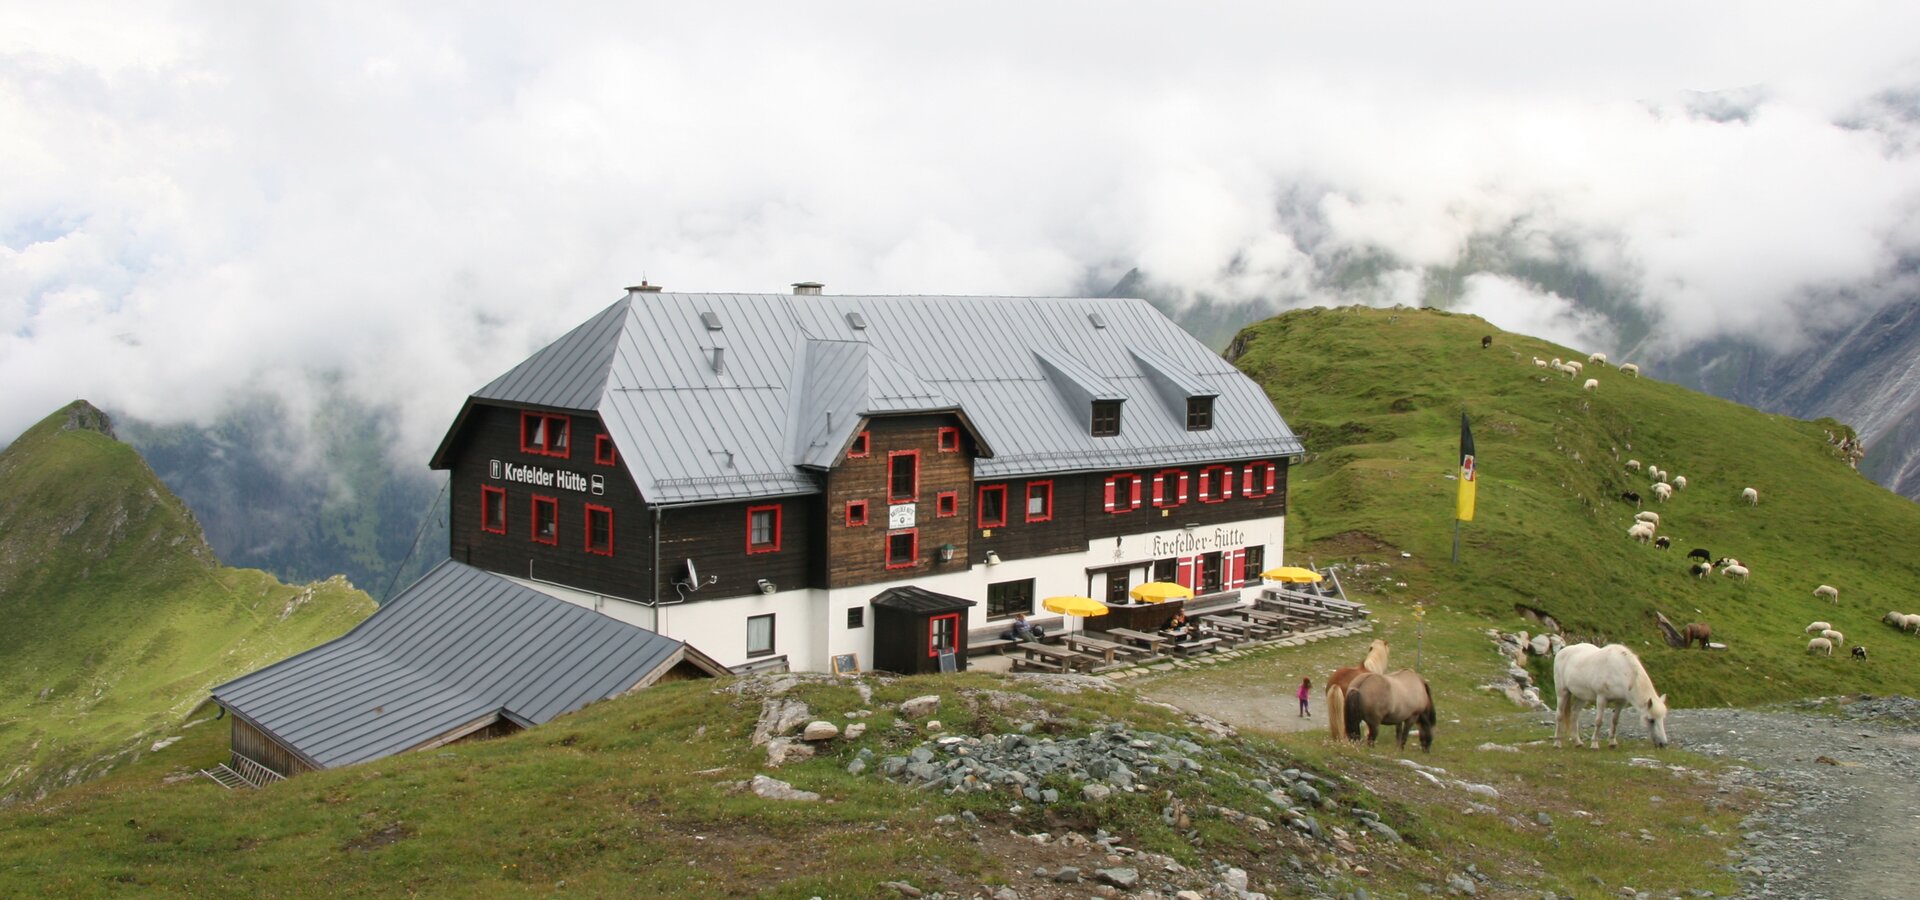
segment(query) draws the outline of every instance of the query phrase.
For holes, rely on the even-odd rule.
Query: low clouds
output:
[[[1440,269],[1473,269],[1480,250],[1586,271],[1658,325],[1649,340],[1673,346],[1721,334],[1784,342],[1909,288],[1897,274],[1920,246],[1920,164],[1914,154],[1920,69],[1907,45],[1920,11],[1898,6],[1550,9],[1277,9],[1265,4],[1174,15],[1149,5],[1077,10],[974,4],[840,11],[773,6],[733,14],[607,6],[558,22],[509,9],[468,16],[347,7],[104,10],[0,12],[0,324],[0,430],[10,435],[75,395],[161,421],[215,416],[239,390],[267,390],[303,408],[316,385],[398,410],[397,458],[423,459],[465,394],[645,276],[672,289],[772,291],[811,278],[837,291],[1054,294],[1110,282],[1134,267],[1187,296],[1280,307],[1339,302],[1420,303]],[[1621,335],[1552,291],[1508,275],[1468,275],[1458,304],[1508,327],[1604,349]]]

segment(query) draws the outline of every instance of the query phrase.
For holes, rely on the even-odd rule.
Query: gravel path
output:
[[[1920,860],[1920,703],[1904,697],[1851,703],[1844,718],[1787,711],[1723,710],[1675,710],[1667,725],[1677,744],[1695,752],[1743,760],[1753,768],[1738,767],[1726,777],[1730,784],[1751,785],[1776,795],[1769,805],[1743,822],[1746,833],[1737,858],[1729,861],[1745,878],[1748,897],[1841,898],[1920,897],[1916,865]]]

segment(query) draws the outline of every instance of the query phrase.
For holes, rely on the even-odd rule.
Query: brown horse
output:
[[[1395,725],[1398,749],[1404,751],[1410,730],[1417,725],[1420,731],[1420,742],[1423,750],[1430,751],[1437,717],[1428,684],[1415,671],[1404,669],[1388,674],[1367,673],[1356,679],[1347,691],[1344,715],[1346,731],[1357,737],[1363,724],[1366,728],[1368,745],[1373,746],[1380,725]]]
[[[1711,639],[1712,633],[1710,627],[1705,623],[1696,622],[1687,624],[1681,631],[1682,643],[1682,648],[1690,646],[1697,641],[1701,650],[1708,649],[1708,644]]]
[[[1343,740],[1348,738],[1344,714],[1347,688],[1361,675],[1371,673],[1385,674],[1390,649],[1386,641],[1377,639],[1371,642],[1369,652],[1360,666],[1339,668],[1329,677],[1326,691],[1329,729],[1332,739]]]

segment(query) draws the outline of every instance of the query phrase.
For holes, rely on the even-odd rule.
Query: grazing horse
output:
[[[1344,714],[1347,688],[1361,675],[1369,673],[1385,673],[1390,650],[1387,641],[1377,639],[1372,641],[1367,655],[1359,667],[1345,667],[1338,669],[1329,677],[1326,695],[1330,734],[1336,741],[1348,738]]]
[[[1554,746],[1561,747],[1563,735],[1570,734],[1576,744],[1580,741],[1579,714],[1582,704],[1592,702],[1597,708],[1591,748],[1599,749],[1599,737],[1608,704],[1615,703],[1612,728],[1609,732],[1609,747],[1618,747],[1617,730],[1621,709],[1630,705],[1639,712],[1656,747],[1666,747],[1668,740],[1663,723],[1668,711],[1665,696],[1658,693],[1637,656],[1624,645],[1615,644],[1599,647],[1589,643],[1568,645],[1556,655],[1554,663],[1557,715]]]
[[[1712,633],[1710,627],[1705,623],[1696,622],[1687,624],[1681,631],[1682,647],[1691,646],[1696,640],[1699,644],[1700,649],[1707,649]]]
[[[1367,744],[1372,747],[1381,725],[1396,725],[1397,747],[1404,752],[1410,730],[1417,725],[1420,731],[1420,744],[1423,751],[1430,751],[1437,717],[1428,683],[1411,669],[1403,669],[1389,674],[1367,673],[1356,679],[1347,691],[1344,715],[1347,732],[1357,737],[1364,723]]]

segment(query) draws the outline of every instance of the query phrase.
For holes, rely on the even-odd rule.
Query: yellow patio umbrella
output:
[[[1068,616],[1085,617],[1107,615],[1109,610],[1106,604],[1092,598],[1081,596],[1057,596],[1043,599],[1042,605],[1046,610]]]
[[[1268,570],[1261,573],[1263,579],[1292,583],[1318,583],[1324,580],[1320,574],[1312,570],[1295,566],[1285,566]]]
[[[1157,603],[1173,599],[1192,599],[1196,593],[1190,588],[1171,582],[1156,581],[1144,583],[1131,589],[1130,596],[1135,600],[1148,603]]]

